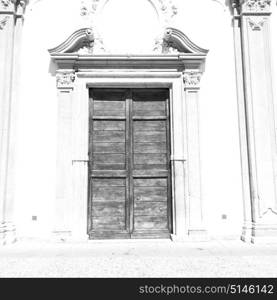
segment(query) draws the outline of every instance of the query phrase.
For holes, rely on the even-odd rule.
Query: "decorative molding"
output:
[[[95,34],[92,28],[83,28],[74,32],[71,36],[58,46],[49,50],[48,50],[50,54],[59,53],[59,54],[70,53],[77,53],[82,55],[101,54],[106,52],[102,40],[98,37]]]
[[[248,20],[250,26],[253,31],[261,31],[262,28],[266,21],[266,20],[263,19],[258,22],[256,22],[251,19]]]
[[[178,53],[182,53],[207,54],[209,51],[198,46],[189,39],[184,33],[177,29],[176,28],[168,27],[165,31],[164,35],[156,40],[155,45],[153,51],[156,52],[166,54]]]
[[[2,9],[6,10],[11,6],[12,2],[11,0],[1,0],[0,3],[0,9]]]
[[[178,9],[176,5],[174,0],[159,0],[159,8],[162,13],[164,17],[164,20],[165,24],[168,24],[172,18],[178,14]],[[152,2],[155,4],[155,1]]]
[[[60,72],[62,73],[57,73],[56,77],[57,87],[59,89],[72,89],[73,87],[76,76],[75,75],[73,72]]]
[[[264,212],[260,214],[260,217],[266,217],[264,216],[269,217],[271,216],[275,218],[277,217],[277,210],[274,209],[270,207],[268,208],[264,211]]]
[[[178,9],[175,3],[175,0],[146,0],[148,1],[155,7],[160,16],[161,16],[164,27],[166,27],[170,22],[173,17],[177,15],[178,11]],[[105,7],[103,6],[109,2],[107,1],[112,1],[110,0],[83,0],[81,4],[81,10],[80,14],[84,17],[89,18],[90,22],[89,23],[90,27],[96,25],[93,23],[96,15],[100,6]]]
[[[9,19],[9,16],[5,16],[1,21],[0,19],[0,30],[3,30],[5,27]]]
[[[200,88],[200,83],[202,75],[203,74],[197,71],[186,71],[184,72],[183,73],[183,79],[185,86],[186,89],[193,88]]]
[[[20,16],[24,14],[25,10],[26,7],[29,2],[29,0],[0,0],[0,11],[8,12],[10,13],[14,13],[18,16]]]
[[[107,53],[106,49],[104,47],[102,40],[96,36],[94,30],[91,28],[83,28],[75,32],[66,40],[58,46],[49,50],[50,55],[57,54],[76,53],[82,55],[92,55]],[[179,30],[174,28],[166,28],[164,35],[156,40],[153,52],[159,54],[186,53],[199,54],[206,55],[208,52],[208,50],[201,48],[195,44],[183,33]]]
[[[271,0],[230,0],[233,8],[237,13],[258,14],[270,13],[271,4]]]
[[[99,3],[102,0],[83,0],[81,3],[81,16],[92,16],[96,13]]]
[[[21,0],[16,2],[16,6],[17,14],[22,15],[25,13],[26,6],[28,5],[29,1],[30,0]]]
[[[259,12],[264,11],[270,8],[271,2],[271,0],[247,0],[246,5],[247,9],[250,11],[255,12]]]

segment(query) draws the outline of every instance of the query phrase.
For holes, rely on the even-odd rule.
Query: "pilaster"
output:
[[[19,64],[19,60],[21,33],[23,22],[23,16],[28,0],[21,1],[11,0],[0,0],[0,86],[0,224],[0,244],[4,244],[15,240],[14,209],[14,161],[15,139],[16,134],[15,130],[15,126],[18,89]]]
[[[185,96],[186,114],[186,118],[187,162],[187,173],[186,175],[188,179],[187,183],[188,185],[188,218],[189,222],[188,227],[188,235],[190,239],[202,240],[207,238],[207,232],[204,225],[203,216],[202,190],[201,187],[201,171],[200,148],[199,125],[199,100],[200,84],[202,73],[200,70],[191,69],[193,70],[186,69],[183,75]]]
[[[57,174],[56,197],[54,212],[55,213],[54,222],[54,227],[53,232],[56,237],[63,240],[69,238],[71,235],[70,219],[72,207],[71,206],[72,184],[71,180],[72,176],[72,105],[72,95],[74,88],[75,75],[73,70],[59,70],[56,76],[58,99],[58,123],[57,146]]]
[[[276,183],[276,138],[273,100],[272,64],[271,59],[270,36],[270,10],[271,0],[233,0],[234,14],[234,29],[238,94],[238,101],[240,125],[242,167],[244,195],[244,224],[242,238],[245,241],[257,242],[262,240],[271,242],[277,240],[277,206]]]

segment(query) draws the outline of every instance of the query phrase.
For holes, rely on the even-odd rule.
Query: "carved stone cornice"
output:
[[[60,89],[73,89],[74,87],[74,82],[76,77],[74,73],[75,72],[59,72],[61,73],[57,73],[56,78],[57,88]]]
[[[202,74],[201,72],[192,70],[188,70],[184,72],[183,73],[183,78],[185,89],[199,89],[200,87],[200,85]]]
[[[251,14],[255,15],[260,14],[270,14],[271,12],[271,0],[231,0],[232,6],[235,11],[239,14]]]

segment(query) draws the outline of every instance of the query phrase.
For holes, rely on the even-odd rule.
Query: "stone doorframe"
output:
[[[173,28],[167,28],[161,47],[161,53],[148,55],[117,55],[93,54],[93,29],[84,28],[76,32],[61,45],[49,51],[52,59],[57,67],[56,73],[58,96],[58,141],[57,164],[57,190],[55,208],[55,226],[52,231],[60,238],[87,239],[88,169],[87,163],[88,159],[89,88],[98,87],[109,88],[114,87],[127,88],[168,88],[170,92],[171,122],[171,144],[172,154],[171,159],[172,183],[173,233],[171,238],[175,241],[184,241],[191,238],[202,239],[206,237],[206,232],[203,221],[203,210],[201,194],[201,183],[198,104],[200,81],[208,51],[200,48],[191,42],[183,33]]]

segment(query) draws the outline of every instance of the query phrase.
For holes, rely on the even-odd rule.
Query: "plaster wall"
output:
[[[43,0],[37,1],[33,0],[27,8],[23,33],[21,94],[18,118],[18,137],[16,167],[16,217],[19,236],[49,236],[52,230],[53,210],[55,200],[57,127],[57,101],[56,80],[52,75],[55,67],[50,61],[50,57],[47,49],[57,46],[76,30],[86,26],[85,19],[80,16],[80,0]],[[204,214],[208,231],[213,236],[239,236],[241,232],[243,212],[242,207],[243,203],[242,196],[236,90],[232,20],[229,9],[219,1],[207,0],[175,0],[179,9],[178,14],[172,21],[170,25],[183,31],[193,42],[202,47],[210,50],[207,59],[205,72],[201,83],[200,106],[200,126],[203,200],[204,204]],[[273,53],[277,52],[277,10],[275,5],[273,11],[272,23]],[[123,48],[128,46],[128,41],[121,36],[118,40]],[[114,23],[110,22],[105,24],[107,33]],[[143,6],[142,10],[137,12],[144,21]],[[122,18],[123,9],[117,8]],[[151,18],[144,20],[148,22],[151,29]],[[144,2],[149,9],[147,0],[140,0]],[[277,62],[275,58],[274,65],[277,71]],[[129,28],[127,22],[125,30]],[[116,38],[113,43],[118,43]],[[143,35],[138,38],[143,39]]]

